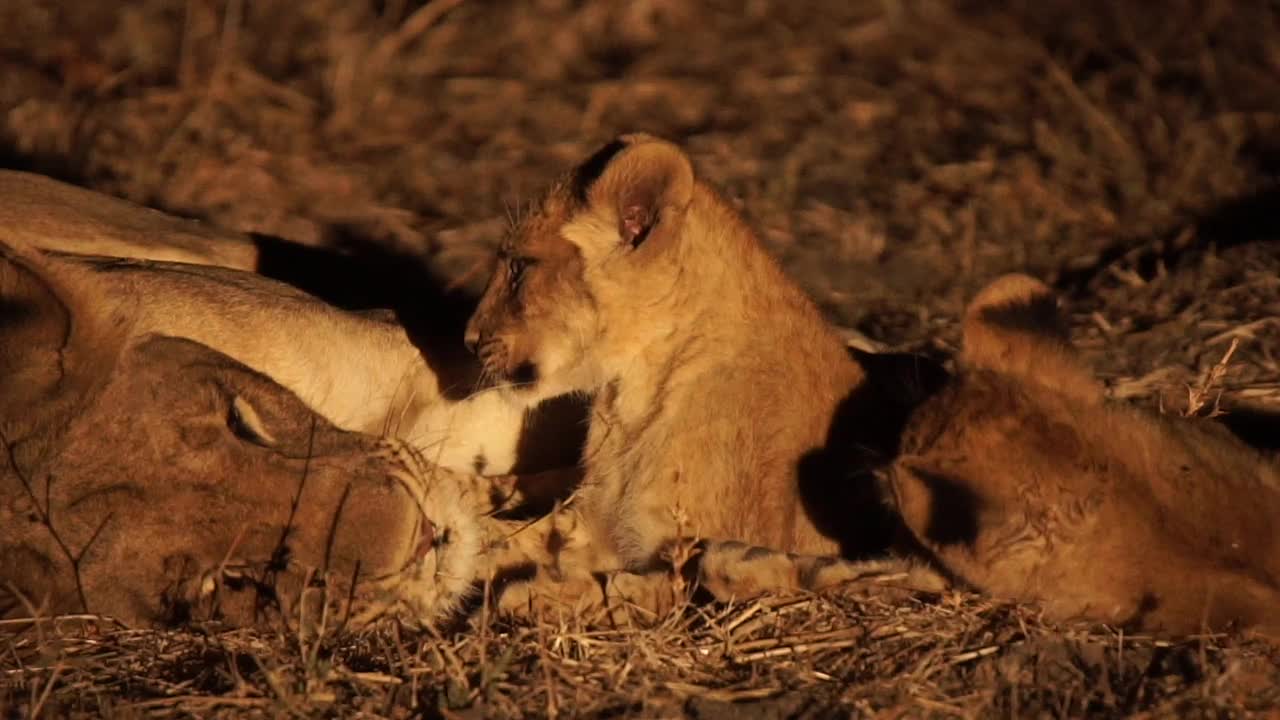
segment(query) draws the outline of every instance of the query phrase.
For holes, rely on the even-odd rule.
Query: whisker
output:
[[[508,231],[516,227],[518,220],[518,201],[514,209],[510,201],[504,201],[503,205],[505,213]]]

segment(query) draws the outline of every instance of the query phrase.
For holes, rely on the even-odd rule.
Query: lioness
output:
[[[111,615],[130,623],[164,623],[216,613],[235,623],[253,623],[264,609],[278,608],[289,621],[299,620],[295,599],[318,595],[304,588],[325,583],[333,619],[361,623],[387,612],[400,612],[412,620],[432,620],[458,604],[476,574],[482,540],[463,486],[456,475],[432,468],[404,444],[338,430],[269,378],[197,342],[158,334],[126,305],[102,295],[90,276],[0,246],[0,616],[87,611]]]
[[[397,322],[333,308],[290,286],[257,275],[218,267],[57,254],[47,257],[46,263],[57,268],[60,274],[126,314],[138,332],[152,332],[191,339],[215,349],[268,376],[296,394],[312,409],[340,428],[366,433],[399,437],[419,449],[435,464],[461,471],[507,472],[517,464],[525,410],[496,392],[479,392],[457,402],[447,398],[439,377]]]
[[[613,553],[612,563],[635,569],[652,566],[680,535],[733,541],[798,553],[853,556],[885,547],[892,527],[872,482],[854,475],[869,459],[891,451],[894,433],[904,414],[900,400],[872,383],[806,295],[783,273],[736,211],[696,177],[689,157],[674,144],[636,133],[610,142],[554,185],[502,244],[494,273],[468,326],[466,340],[480,358],[487,374],[510,396],[530,405],[561,393],[594,393],[582,479],[574,502],[602,550]]]
[[[1104,400],[1103,389],[1070,348],[1050,289],[1032,278],[1016,274],[995,281],[974,299],[965,314],[959,376],[914,413],[889,477],[898,508],[913,534],[947,570],[980,590],[1002,597],[1037,602],[1054,618],[1082,617],[1130,628],[1181,634],[1239,625],[1280,637],[1280,473],[1275,465],[1212,421],[1161,416]]]

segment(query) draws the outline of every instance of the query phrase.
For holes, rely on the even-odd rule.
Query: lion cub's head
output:
[[[532,213],[518,222],[498,251],[496,268],[466,331],[466,342],[478,355],[489,378],[531,403],[559,394],[597,389],[643,338],[636,328],[665,320],[655,312],[678,278],[678,249],[696,188],[690,159],[675,145],[644,135],[626,135],[608,143],[553,185]]]

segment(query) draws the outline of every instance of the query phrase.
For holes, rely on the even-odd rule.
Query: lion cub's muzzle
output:
[[[514,357],[507,342],[500,338],[469,333],[465,340],[468,347],[479,359],[483,373],[483,382],[487,385],[503,385],[519,387],[528,387],[536,383],[538,379],[537,367],[535,363]]]

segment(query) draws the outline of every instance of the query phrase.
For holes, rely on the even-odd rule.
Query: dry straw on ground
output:
[[[291,634],[194,628],[184,631],[127,630],[93,617],[66,618],[22,633],[9,640],[5,670],[11,689],[9,701],[61,714],[136,713],[154,716],[225,713],[229,716],[366,713],[373,716],[660,716],[731,717],[745,711],[736,704],[747,702],[760,717],[826,717],[832,712],[971,715],[1039,713],[1068,717],[1150,710],[1163,715],[1273,707],[1280,699],[1274,680],[1275,649],[1208,636],[1174,644],[1088,628],[1045,626],[1030,609],[959,595],[921,598],[877,588],[848,588],[823,596],[775,597],[722,606],[688,606],[655,620],[639,614],[635,624],[609,624],[592,617],[567,616],[537,622],[478,619],[459,632],[445,635],[386,626],[359,636],[325,637],[309,645]]]
[[[787,267],[839,322],[879,346],[947,354],[957,341],[955,317],[965,296],[998,272],[1024,268],[1052,281],[1072,301],[1074,333],[1119,396],[1180,412],[1202,377],[1214,381],[1202,399],[1249,439],[1274,446],[1280,394],[1280,227],[1273,208],[1280,207],[1280,9],[1265,0],[1073,2],[898,0],[811,1],[561,0],[142,0],[125,4],[61,0],[0,3],[0,164],[43,171],[178,213],[315,245],[384,248],[424,255],[438,281],[473,291],[507,213],[588,148],[618,131],[644,129],[683,142],[707,177],[737,200]],[[1167,644],[1095,627],[1046,627],[1033,610],[967,596],[917,597],[875,588],[851,588],[819,597],[774,597],[745,605],[688,607],[630,628],[578,616],[537,623],[491,618],[442,634],[393,628],[305,643],[285,632],[128,630],[93,616],[0,627],[0,703],[5,715],[263,716],[296,715],[826,717],[836,714],[903,716],[1219,716],[1280,708],[1280,659],[1272,648],[1216,635]],[[1230,371],[1211,376],[1230,346]]]

